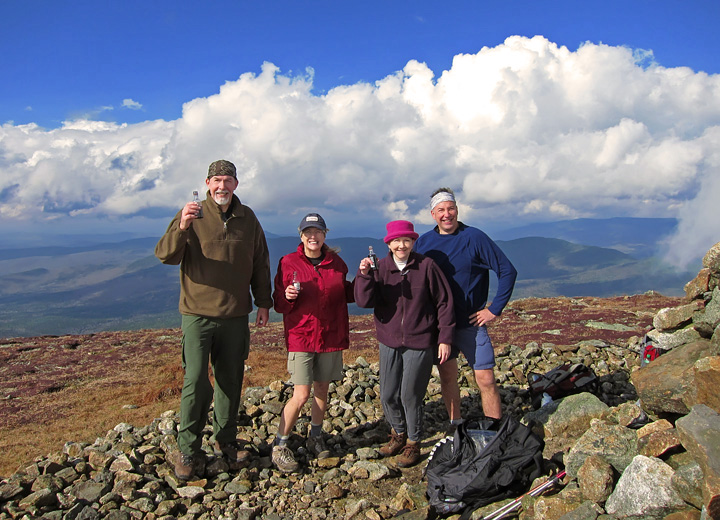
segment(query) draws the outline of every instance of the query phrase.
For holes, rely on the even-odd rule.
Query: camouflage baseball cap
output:
[[[226,160],[218,160],[210,164],[207,177],[209,178],[215,176],[225,176],[223,175],[231,176],[237,178],[236,172],[236,168],[234,164]]]

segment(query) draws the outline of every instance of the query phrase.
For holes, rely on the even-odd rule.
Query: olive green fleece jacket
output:
[[[221,209],[208,193],[203,205],[204,218],[193,220],[189,229],[184,231],[179,228],[182,209],[174,218],[156,246],[154,255],[165,264],[180,265],[180,278],[181,290],[179,308],[181,314],[215,318],[233,318],[247,315],[252,311],[251,290],[257,307],[272,309],[271,282],[268,249],[264,233],[253,211],[233,195],[229,218],[224,223]]]

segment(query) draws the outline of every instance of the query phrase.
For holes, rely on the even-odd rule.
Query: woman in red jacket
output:
[[[347,303],[354,301],[352,284],[346,280],[348,268],[339,255],[325,244],[327,229],[324,219],[315,212],[304,217],[299,226],[301,242],[296,251],[281,258],[277,271],[273,297],[275,310],[283,315],[285,338],[288,351],[288,368],[294,388],[292,397],[284,407],[272,453],[272,462],[282,472],[295,472],[299,466],[288,444],[288,439],[302,408],[309,398],[312,388],[314,397],[311,412],[311,430],[306,445],[309,451],[319,458],[330,456],[322,435],[322,426],[327,406],[327,397],[330,381],[342,378],[342,351],[349,347],[349,327]]]

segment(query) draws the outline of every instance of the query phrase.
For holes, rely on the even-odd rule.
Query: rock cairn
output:
[[[720,345],[720,333],[717,328],[720,321],[720,244],[716,244],[707,253],[703,259],[703,267],[695,278],[686,284],[684,289],[688,303],[677,307],[663,309],[657,313],[653,321],[654,329],[648,332],[648,336],[657,347],[664,350],[670,350],[703,339],[708,339],[716,346]]]
[[[564,487],[547,496],[523,498],[519,519],[685,519],[720,518],[720,356],[719,317],[720,243],[706,254],[703,271],[686,286],[687,304],[658,312],[650,338],[667,352],[640,369],[641,336],[620,345],[588,340],[566,348],[532,342],[522,346],[508,346],[497,352],[498,375],[504,411],[534,424],[545,441],[544,455],[549,469],[563,465],[568,472]],[[299,473],[284,475],[271,468],[270,445],[277,430],[280,412],[292,389],[281,381],[244,390],[239,435],[258,449],[249,467],[232,472],[224,460],[213,456],[208,428],[202,446],[209,456],[204,475],[185,483],[175,478],[171,462],[177,451],[178,413],[170,410],[143,428],[121,423],[93,443],[66,442],[63,451],[39,459],[0,483],[0,520],[37,518],[58,519],[241,519],[378,520],[395,517],[407,520],[427,518],[428,511],[421,465],[401,470],[377,453],[389,434],[379,402],[378,366],[361,358],[345,368],[344,380],[331,384],[329,410],[324,426],[332,456],[317,461],[306,452],[301,434],[292,435],[289,443],[304,467]],[[566,362],[583,363],[593,368],[601,381],[596,395],[583,392],[548,404],[534,411],[525,377],[530,371],[543,372]],[[426,400],[426,434],[423,455],[443,436],[447,421],[436,373],[430,383]],[[471,370],[463,365],[460,378],[464,417],[473,418],[481,413]],[[504,504],[500,502],[474,512],[476,520]],[[309,426],[306,413],[295,430],[304,434]]]

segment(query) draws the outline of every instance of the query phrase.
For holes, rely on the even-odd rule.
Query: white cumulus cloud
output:
[[[5,219],[92,215],[118,217],[173,214],[202,183],[208,164],[221,157],[235,162],[240,173],[239,195],[267,222],[295,222],[309,209],[324,212],[331,228],[381,222],[391,218],[409,218],[428,225],[430,191],[440,186],[454,187],[461,203],[461,219],[482,227],[484,223],[522,224],[531,220],[613,216],[680,217],[680,233],[667,244],[678,264],[703,254],[707,247],[720,240],[714,223],[718,220],[720,127],[720,77],[681,68],[664,68],[654,63],[651,52],[587,43],[574,52],[540,37],[515,37],[498,46],[454,57],[451,68],[437,75],[425,65],[411,59],[401,71],[392,72],[372,84],[339,85],[321,96],[313,93],[312,70],[298,76],[283,75],[274,64],[265,63],[260,74],[247,73],[221,86],[217,93],[185,103],[181,119],[120,125],[79,119],[49,131],[32,124],[0,126],[0,215]],[[141,108],[141,104],[126,98],[125,108]]]

